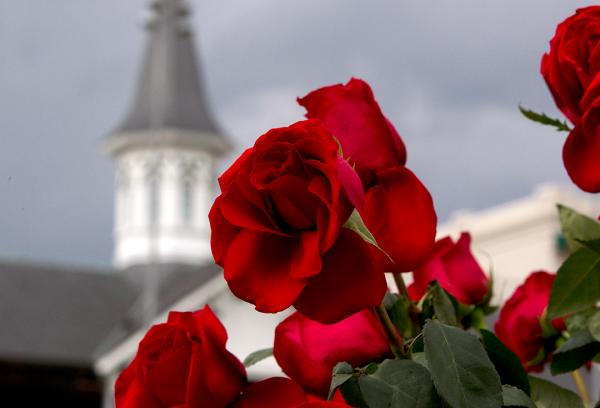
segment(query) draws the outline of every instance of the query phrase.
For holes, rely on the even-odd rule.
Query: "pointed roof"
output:
[[[221,154],[227,151],[230,146],[215,124],[201,79],[200,70],[196,57],[194,44],[188,18],[190,12],[185,0],[153,0],[151,6],[153,15],[147,26],[149,37],[136,94],[131,108],[125,119],[108,139],[108,149],[113,153],[129,147],[150,143],[185,144],[211,151],[216,154]]]

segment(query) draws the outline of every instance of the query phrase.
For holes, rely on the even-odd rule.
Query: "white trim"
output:
[[[202,285],[169,307],[152,321],[151,324],[157,324],[165,321],[170,310],[188,311],[192,310],[196,310],[227,289],[227,285],[221,273],[219,274]],[[98,376],[105,376],[117,370],[125,363],[131,360],[135,354],[139,343],[147,331],[147,327],[144,327],[131,335],[103,355],[96,359],[94,363],[94,370]]]

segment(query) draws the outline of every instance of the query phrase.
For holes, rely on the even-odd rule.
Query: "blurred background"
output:
[[[303,112],[294,99],[324,85],[346,81],[353,75],[369,81],[384,111],[405,139],[410,165],[432,192],[441,220],[460,208],[478,209],[528,194],[541,181],[567,181],[561,162],[561,148],[565,135],[526,121],[516,109],[519,103],[559,117],[538,69],[557,23],[588,2],[579,1],[481,1],[437,2],[379,1],[374,4],[356,0],[298,1],[259,0],[230,2],[194,0],[192,23],[214,117],[236,147],[220,168],[267,129],[301,119]],[[0,167],[2,194],[0,205],[0,255],[96,265],[110,265],[112,252],[113,170],[111,161],[100,149],[100,139],[114,130],[130,105],[146,38],[141,29],[149,14],[147,1],[20,0],[0,2],[0,128],[1,132]]]
[[[302,119],[303,112],[294,99],[318,87],[359,77],[371,84],[383,110],[402,135],[408,150],[408,164],[432,192],[444,233],[470,228],[487,253],[499,252],[499,263],[515,271],[511,277],[521,279],[530,266],[555,268],[562,258],[553,206],[560,199],[593,214],[600,211],[594,198],[559,184],[569,184],[560,156],[565,135],[528,121],[517,110],[519,104],[560,117],[539,72],[540,60],[558,23],[589,2],[560,0],[419,2],[399,1],[317,0],[189,1],[189,9],[178,0],[145,1],[9,0],[0,4],[0,280],[0,324],[12,329],[0,332],[0,388],[4,391],[41,387],[68,405],[75,391],[83,398],[78,406],[97,406],[110,391],[116,374],[127,363],[144,327],[169,308],[193,308],[212,300],[230,331],[257,331],[255,323],[237,323],[252,310],[227,297],[217,269],[210,265],[210,254],[197,258],[187,256],[196,249],[206,252],[206,213],[214,177],[266,130]],[[153,199],[131,175],[133,197],[119,194],[119,174],[142,161],[158,157],[168,163],[172,154],[174,162],[187,161],[209,170],[193,178],[196,215],[185,238],[161,235],[162,222],[184,222],[186,208],[163,210],[156,225],[145,220],[142,202],[136,214],[118,208],[129,200]],[[174,122],[154,123],[143,105],[156,98],[162,105],[181,102],[169,93],[185,92],[208,119],[189,128],[176,113]],[[506,242],[516,242],[513,233],[498,239],[499,230],[512,224],[524,243],[534,239],[519,228],[537,215],[541,217],[534,232],[545,237],[541,255],[506,253]],[[231,345],[241,358],[253,348],[268,347],[263,336],[237,338]],[[218,148],[188,143],[186,138],[207,137],[225,142]],[[163,72],[187,73],[161,82],[143,72]],[[126,218],[136,219],[142,236],[131,237]],[[157,194],[167,198],[179,190],[162,188]],[[180,79],[202,78],[187,89]],[[143,141],[146,130],[153,134],[152,143]],[[174,67],[196,60],[191,69]],[[508,294],[519,281],[503,286]],[[103,322],[93,329],[88,327],[93,319]],[[184,250],[169,249],[174,241]],[[157,131],[169,128],[169,138]]]

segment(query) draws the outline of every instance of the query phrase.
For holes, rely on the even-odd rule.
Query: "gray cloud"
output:
[[[519,102],[558,115],[539,73],[539,60],[558,22],[586,3],[578,1],[551,0],[519,1],[464,0],[430,2],[335,0],[273,0],[231,1],[207,0],[195,3],[194,23],[215,112],[224,128],[238,144],[238,151],[267,129],[301,119],[302,111],[295,103],[295,97],[321,85],[345,81],[351,76],[360,76],[370,81],[385,111],[399,129],[409,149],[409,164],[433,192],[441,218],[462,207],[481,208],[526,194],[535,184],[550,180],[566,181],[559,154],[564,136],[525,121],[515,109]],[[145,0],[86,2],[78,0],[56,0],[49,2],[22,0],[0,2],[0,256],[39,258],[59,261],[104,264],[110,263],[112,218],[112,164],[101,152],[99,141],[121,119],[131,98],[144,40],[140,25]]]

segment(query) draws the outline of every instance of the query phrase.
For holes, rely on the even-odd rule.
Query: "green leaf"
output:
[[[589,241],[582,240],[578,240],[579,243],[584,247],[599,254],[600,254],[600,239],[596,239],[592,240],[587,240]]]
[[[595,304],[600,298],[600,254],[585,247],[581,247],[574,252],[562,265],[559,269],[553,285],[547,312],[549,318],[554,318],[581,311]]]
[[[441,397],[454,408],[497,408],[502,406],[502,391],[500,378],[488,356],[483,346],[475,336],[461,329],[442,324],[436,321],[428,321],[425,326],[424,333],[425,352],[427,360],[436,389]]]
[[[576,211],[573,209],[559,204],[558,206],[559,216],[563,233],[567,242],[567,244],[571,252],[574,252],[582,246],[579,241],[588,241],[596,239],[600,239],[600,223],[593,219]]]
[[[273,348],[266,348],[251,353],[244,359],[243,363],[245,367],[249,367],[273,355]]]
[[[503,407],[517,407],[532,408],[536,408],[536,407],[527,394],[520,389],[509,385],[502,385],[502,391]]]
[[[571,130],[566,121],[561,121],[558,119],[552,118],[548,116],[544,113],[538,113],[532,110],[522,107],[524,106],[519,105],[519,109],[522,114],[527,118],[535,122],[555,127],[557,131],[569,131]]]
[[[359,387],[357,377],[354,377],[350,380],[345,382],[340,388],[343,397],[347,404],[353,407],[366,408],[371,408],[364,400]]]
[[[591,335],[598,341],[600,341],[600,310],[597,310],[587,321],[587,327],[590,332]]]
[[[502,384],[514,386],[522,390],[528,395],[530,392],[530,387],[527,375],[518,357],[490,331],[484,329],[480,330],[484,347],[487,353],[495,367],[500,377]]]
[[[385,255],[391,260],[392,259],[377,243],[375,238],[370,231],[366,226],[360,215],[356,209],[354,209],[347,221],[344,223],[343,227],[351,230],[357,233],[364,240],[375,247]]]
[[[333,368],[332,373],[332,379],[329,392],[328,399],[329,401],[333,396],[335,390],[353,377],[354,371],[352,366],[346,362],[340,362]]]
[[[416,327],[410,315],[410,300],[404,296],[401,296],[387,292],[383,301],[391,321],[401,334],[403,338],[408,339],[414,337],[416,334]]]
[[[416,362],[408,360],[385,360],[374,374],[360,377],[358,382],[363,398],[370,408],[433,408],[439,406],[439,400],[428,370]]]
[[[573,371],[592,359],[600,352],[600,343],[595,339],[587,328],[571,334],[571,338],[557,349],[553,354],[551,364],[551,373],[555,375],[568,372]]]
[[[529,376],[531,387],[531,398],[538,408],[584,408],[583,402],[581,400],[576,394],[553,383],[534,376]]]
[[[445,291],[436,280],[429,285],[429,292],[432,298],[434,313],[438,320],[443,323],[454,326],[458,326],[458,323],[456,315],[456,311],[450,298]]]
[[[590,317],[598,310],[594,307],[592,307],[575,314],[568,316],[565,320],[566,326],[568,332],[573,333],[588,327],[588,322]]]

